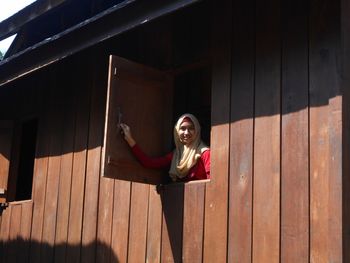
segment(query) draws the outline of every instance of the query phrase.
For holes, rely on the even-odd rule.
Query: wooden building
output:
[[[0,262],[188,262],[321,263],[350,262],[350,251],[349,158],[350,132],[349,121],[350,1],[316,0],[223,0],[219,1],[207,0],[132,0],[122,1],[100,0],[38,0],[17,14],[0,24],[0,40],[17,32],[17,37],[4,60],[0,62]],[[168,184],[166,171],[155,171],[143,168],[134,160],[118,131],[117,124],[120,120],[131,124],[136,140],[149,155],[160,155],[172,150],[172,126],[177,117],[184,112],[193,112],[202,122],[204,139],[211,147],[211,180]]]

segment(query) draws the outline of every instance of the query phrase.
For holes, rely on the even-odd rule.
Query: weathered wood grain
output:
[[[106,248],[111,247],[112,229],[112,224],[114,208],[113,204],[114,198],[114,190],[115,180],[110,178],[103,177],[100,181],[98,216],[97,241],[98,242],[96,250],[96,262],[110,262],[111,255],[111,251]],[[127,242],[124,239],[123,242]]]
[[[310,261],[314,263],[333,262],[342,262],[343,249],[342,244],[342,147],[342,98],[340,94],[340,81],[338,73],[338,66],[340,41],[339,32],[340,34],[339,3],[327,0],[310,2],[309,44],[310,86],[310,218]]]
[[[148,214],[147,237],[146,258],[146,262],[153,263],[160,263],[161,247],[162,225],[162,207],[160,193],[157,192],[156,186],[150,185],[149,193],[148,210]]]
[[[343,179],[342,184],[342,215],[343,213],[342,223],[343,249],[343,262],[350,262],[350,250],[345,248],[350,247],[350,224],[347,223],[350,222],[350,202],[344,200],[350,200],[350,179],[348,175],[350,174],[350,102],[350,89],[348,88],[350,85],[350,16],[348,15],[350,11],[350,1],[342,0],[340,8],[341,16],[341,50],[340,54],[342,66],[341,77],[341,85],[343,98],[342,105],[342,115],[343,113],[342,128],[342,167],[343,170],[342,175]]]
[[[9,237],[10,233],[11,215],[11,207],[9,207],[2,212],[1,220],[0,239],[0,262],[3,263],[7,262],[7,258],[8,254],[7,255]]]
[[[70,203],[68,235],[67,241],[69,245],[67,251],[66,262],[80,262],[82,230],[82,228],[84,205],[85,183],[86,169],[87,149],[89,125],[91,86],[92,86],[91,79],[91,69],[92,65],[86,55],[82,55],[77,73],[84,77],[79,79],[76,87],[79,91],[79,95],[77,97],[77,106],[74,147],[73,160]]]
[[[254,130],[254,108],[255,38],[255,9],[254,1],[233,1],[233,38],[232,42],[231,103],[230,140],[230,173],[229,196],[228,257],[228,262],[251,262],[252,246],[252,219],[253,199],[252,195],[253,181],[253,152]]]
[[[49,262],[53,261],[57,218],[57,206],[59,189],[59,185],[61,161],[62,152],[61,151],[65,117],[63,113],[63,103],[66,96],[65,91],[65,87],[61,87],[59,80],[53,73],[51,76],[50,84],[52,92],[52,99],[48,110],[50,115],[49,122],[49,127],[46,133],[50,134],[49,149],[49,154],[46,189],[46,194],[44,210],[43,225],[43,232],[42,243],[45,245],[41,252],[41,262]]]
[[[203,254],[203,262],[227,262],[227,234],[228,200],[229,150],[229,139],[230,135],[229,130],[231,71],[231,52],[232,8],[231,1],[223,1],[219,6],[213,3],[212,10],[212,14],[215,18],[213,22],[212,43],[213,47],[212,62],[212,113],[211,120],[212,124],[211,135],[211,181],[206,188],[206,193]]]
[[[282,25],[283,29],[282,56],[282,85],[281,98],[282,108],[281,149],[281,262],[309,262],[309,156],[308,104],[308,12],[307,3],[304,1],[288,1],[282,2]]]
[[[149,193],[149,185],[133,182],[131,186],[130,212],[129,227],[128,250],[128,262],[133,263],[141,262],[145,261],[146,255],[147,228]]]
[[[161,262],[182,262],[183,232],[183,219],[184,189],[184,185],[180,183],[181,184],[173,184],[165,185],[160,189],[161,193],[161,198],[163,210],[162,233],[161,256]]]
[[[256,61],[255,96],[254,149],[254,177],[253,200],[253,262],[268,262],[270,263],[279,262],[280,258],[280,110],[281,68],[281,64],[280,12],[280,3],[278,0],[256,1]]]
[[[48,88],[42,90],[42,100],[40,101],[38,121],[37,144],[34,167],[33,184],[32,199],[34,204],[33,211],[33,220],[32,224],[36,227],[32,227],[31,232],[30,262],[40,263],[41,245],[43,228],[45,200],[46,196],[46,189],[47,175],[49,160],[49,152],[50,136],[47,132],[49,128],[49,121],[50,117],[49,112],[49,105],[52,101],[50,86],[50,73],[47,72],[43,79],[43,85]]]
[[[54,255],[55,262],[65,262],[66,258],[66,246],[68,237],[69,217],[71,193],[72,170],[73,164],[74,140],[74,133],[75,127],[77,106],[76,101],[78,94],[76,87],[76,81],[73,70],[65,73],[66,78],[62,81],[62,85],[66,86],[68,91],[66,99],[66,105],[63,110],[65,127],[63,131],[62,142],[62,153],[60,165],[60,177],[58,193],[57,210],[57,218],[55,240],[55,250]],[[68,60],[62,66],[63,69],[70,66],[72,67],[76,66],[77,61]]]
[[[182,262],[193,263],[198,262],[198,263],[202,262],[203,248],[204,224],[204,217],[205,193],[206,183],[194,182],[185,184],[184,191],[184,205],[183,228],[183,235]]]
[[[99,57],[96,55],[94,58],[95,63],[92,69],[93,81],[92,85],[89,130],[86,176],[84,203],[83,225],[82,234],[82,247],[81,260],[82,262],[91,263],[95,262],[96,249],[94,245],[96,241],[97,231],[98,207],[100,172],[100,168],[101,152],[103,136],[103,129],[105,110],[105,101],[106,97],[103,94],[107,86],[106,82],[107,78],[107,58],[103,56]],[[99,52],[96,53],[100,56]]]
[[[111,246],[112,254],[110,262],[127,262],[128,252],[128,242],[129,226],[130,206],[131,182],[119,180],[115,180],[114,191],[113,217],[112,226],[112,237]],[[111,260],[115,257],[116,261]],[[101,179],[105,181],[105,178]]]
[[[20,243],[18,248],[18,255],[17,262],[21,262],[25,263],[29,262],[30,237],[30,236],[32,225],[33,201],[28,201],[21,204],[22,207],[21,218]]]
[[[10,230],[8,243],[6,251],[7,257],[7,262],[12,263],[12,262],[16,262],[19,252],[18,250],[20,230],[21,228],[21,218],[22,208],[21,204],[17,204],[15,205],[11,205],[10,204],[11,208]]]

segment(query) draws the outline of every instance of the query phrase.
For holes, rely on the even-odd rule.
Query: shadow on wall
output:
[[[184,184],[171,184],[169,185],[164,185],[160,190],[163,213],[164,219],[162,233],[163,231],[162,254],[162,259],[167,262],[182,262],[183,249],[183,233],[184,211]],[[163,234],[166,230],[167,235]]]
[[[211,126],[231,123],[243,120],[269,116],[290,114],[304,109],[329,105],[329,100],[343,94],[339,87],[340,76],[339,71],[341,59],[338,48],[339,25],[337,21],[330,23],[324,23],[324,16],[318,16],[313,19],[313,27],[319,26],[322,34],[317,31],[308,32],[308,8],[300,8],[302,18],[299,24],[295,24],[291,17],[282,16],[282,24],[293,24],[282,33],[275,28],[265,28],[259,24],[239,27],[239,22],[233,29],[233,39],[217,40],[217,49],[224,50],[221,54],[207,54],[213,57],[211,77],[212,81],[212,111]],[[28,111],[46,113],[48,119],[54,119],[55,123],[44,126],[45,119],[39,118],[39,132],[43,131],[41,136],[49,140],[64,142],[60,133],[64,129],[71,139],[80,142],[69,148],[59,147],[38,151],[37,156],[56,156],[73,151],[80,151],[102,146],[102,139],[95,139],[96,123],[90,124],[95,118],[99,118],[99,128],[103,131],[103,124],[108,71],[108,57],[110,53],[129,59],[139,53],[137,47],[131,47],[138,42],[133,40],[131,32],[129,37],[121,38],[114,50],[107,47],[98,47],[85,50],[47,67],[36,71],[8,85],[0,91],[0,120],[10,114],[18,116],[9,116],[16,118],[22,114],[28,114]],[[332,4],[328,9],[331,14],[337,14],[336,5]],[[143,63],[141,54],[138,59]]]
[[[166,185],[165,184],[160,192],[163,211],[162,241],[161,254],[162,261],[167,262],[203,262],[204,219],[205,215],[205,192],[208,181],[193,181],[186,183],[177,183]]]
[[[31,242],[20,238],[15,238],[9,241],[5,241],[0,240],[0,262],[10,262],[8,263],[17,262],[65,262],[70,261],[73,259],[78,259],[74,262],[112,262],[117,263],[121,262],[109,246],[97,241],[84,246],[66,244],[50,245],[46,243]],[[89,255],[88,261],[84,261],[84,257],[86,260],[86,255]],[[38,254],[33,254],[34,250]]]

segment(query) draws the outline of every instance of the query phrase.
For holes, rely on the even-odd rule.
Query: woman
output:
[[[124,138],[131,148],[134,155],[144,167],[153,168],[170,168],[169,173],[170,176],[173,181],[186,181],[208,179],[210,178],[210,149],[202,142],[200,134],[201,132],[200,124],[195,116],[191,114],[183,114],[178,120],[174,128],[174,138],[176,149],[172,152],[162,157],[153,158],[146,155],[140,148],[132,136],[129,127],[125,124],[120,125],[124,134]]]

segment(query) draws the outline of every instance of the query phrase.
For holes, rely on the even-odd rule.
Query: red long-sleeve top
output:
[[[150,157],[145,154],[137,144],[131,148],[134,155],[144,167],[151,168],[170,168],[171,163],[173,156],[173,151],[164,156],[160,157]],[[190,169],[188,175],[181,179],[180,181],[188,181],[197,180],[210,179],[210,150],[208,149],[203,152],[201,156],[198,160],[196,164]]]

